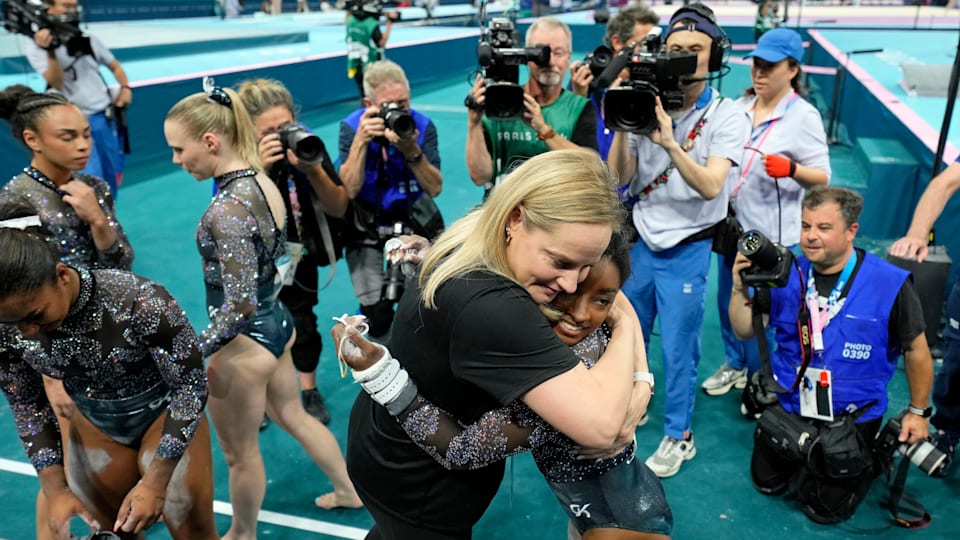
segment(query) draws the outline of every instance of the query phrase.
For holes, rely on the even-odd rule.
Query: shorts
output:
[[[137,395],[121,399],[109,400],[90,398],[84,395],[71,395],[78,411],[97,428],[118,443],[127,446],[135,446],[147,430],[167,409],[171,399],[171,390],[167,384],[161,381],[149,389]]]
[[[672,529],[673,517],[659,478],[640,460],[635,456],[601,475],[574,482],[547,482],[574,525],[581,534],[590,528],[615,528],[655,534],[669,535]]]
[[[240,333],[249,337],[265,348],[274,356],[278,358],[282,355],[295,329],[295,324],[291,313],[283,303],[277,299],[275,294],[267,294],[272,291],[266,289],[259,291],[260,298],[273,298],[258,301],[256,312],[244,324]],[[223,303],[223,292],[207,286],[206,294],[207,296],[208,312],[212,312],[220,307]]]

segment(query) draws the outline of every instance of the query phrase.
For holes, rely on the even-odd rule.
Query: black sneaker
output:
[[[329,424],[331,418],[329,412],[325,406],[323,398],[317,389],[310,389],[301,392],[301,397],[304,408],[309,414],[325,425]]]
[[[932,476],[942,478],[946,476],[953,458],[960,434],[939,430],[935,433],[931,434],[930,441],[941,451],[945,454],[946,458],[943,464]]]

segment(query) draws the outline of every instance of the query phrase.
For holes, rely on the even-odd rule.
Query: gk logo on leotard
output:
[[[587,510],[591,503],[584,504],[586,505],[572,504],[568,506],[575,517],[584,517],[590,520],[591,516],[588,510]]]

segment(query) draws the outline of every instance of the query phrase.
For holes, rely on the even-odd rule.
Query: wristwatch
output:
[[[415,164],[420,162],[423,158],[423,152],[421,151],[416,154],[416,155],[406,158],[405,159],[406,163],[411,164]]]
[[[652,373],[648,371],[635,371],[633,377],[634,382],[644,382],[648,383],[650,387],[652,392],[654,388],[654,377]]]
[[[915,415],[920,416],[923,418],[931,418],[933,411],[933,407],[919,408],[912,405],[908,405],[907,411]]]

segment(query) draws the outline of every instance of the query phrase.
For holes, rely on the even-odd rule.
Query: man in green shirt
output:
[[[595,109],[589,100],[563,88],[563,81],[569,67],[572,50],[572,36],[569,26],[554,17],[541,17],[526,32],[526,46],[549,45],[551,50],[549,66],[539,66],[532,62],[528,63],[530,78],[524,86],[524,112],[522,118],[501,120],[494,120],[483,116],[482,107],[485,101],[485,83],[479,76],[471,91],[471,96],[478,107],[469,109],[466,157],[469,174],[474,183],[490,191],[500,178],[526,159],[550,150],[581,147],[597,150]]]

